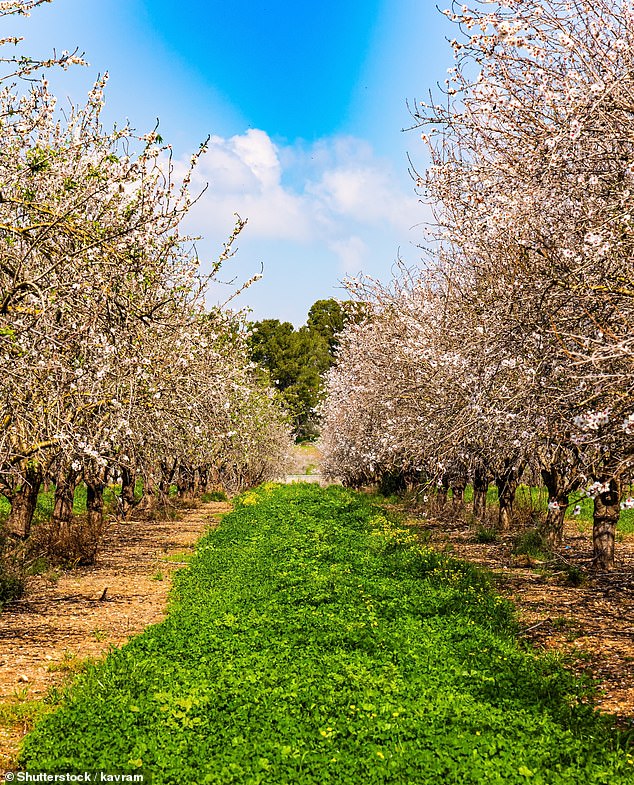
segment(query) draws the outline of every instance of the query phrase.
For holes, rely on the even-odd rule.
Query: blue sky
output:
[[[387,280],[398,255],[412,265],[419,257],[416,247],[428,210],[419,203],[408,170],[408,153],[420,168],[425,167],[425,152],[417,132],[401,132],[411,123],[406,104],[425,97],[454,62],[445,38],[451,31],[431,0],[322,0],[318,4],[287,0],[174,2],[163,0],[54,0],[0,35],[21,34],[27,39],[23,50],[33,54],[78,47],[85,52],[91,68],[62,73],[51,81],[57,94],[80,102],[97,73],[109,71],[106,118],[111,122],[129,119],[138,130],[150,130],[159,117],[161,133],[183,163],[209,134],[212,141],[194,182],[196,187],[210,186],[188,219],[188,230],[205,238],[197,244],[203,266],[217,255],[237,213],[249,221],[225,276],[244,280],[264,266],[264,278],[240,297],[236,304],[252,308],[254,318],[282,318],[301,325],[315,299],[345,295],[340,283],[345,276],[361,273]],[[224,298],[222,288],[211,296]]]

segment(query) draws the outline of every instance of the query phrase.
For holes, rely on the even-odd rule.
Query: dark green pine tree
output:
[[[291,323],[272,319],[255,322],[251,325],[250,345],[253,359],[268,373],[271,382],[280,391],[291,416],[297,441],[316,438],[319,432],[319,422],[315,411],[321,399],[323,375],[333,363],[337,342],[337,336],[346,324],[346,312],[336,300],[319,300],[310,309],[306,325],[296,330]]]

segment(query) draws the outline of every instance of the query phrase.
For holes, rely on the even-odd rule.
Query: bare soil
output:
[[[615,571],[599,574],[590,570],[592,551],[591,524],[574,521],[566,521],[564,540],[559,557],[547,562],[512,554],[514,535],[503,536],[497,544],[477,543],[475,530],[457,516],[445,515],[443,520],[413,518],[409,521],[419,527],[431,547],[450,552],[452,556],[481,565],[494,572],[498,591],[516,604],[523,637],[537,649],[560,653],[566,665],[576,673],[594,677],[598,682],[597,708],[617,716],[620,727],[634,728],[634,534],[617,534]],[[570,585],[570,569],[581,571],[581,586]]]
[[[50,571],[44,575],[29,578],[25,598],[7,605],[0,615],[0,709],[43,698],[52,687],[66,681],[69,675],[81,669],[82,661],[102,658],[111,647],[120,646],[147,627],[162,620],[165,615],[172,571],[186,564],[185,560],[197,541],[231,507],[226,502],[205,503],[192,510],[182,511],[179,520],[113,522],[108,526],[97,562],[94,566],[77,568],[64,572]],[[0,723],[0,774],[13,765],[21,738],[28,729],[29,721]]]

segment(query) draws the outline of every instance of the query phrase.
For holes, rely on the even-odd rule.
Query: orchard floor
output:
[[[172,569],[182,566],[197,540],[230,506],[224,503],[208,503],[183,513],[178,521],[138,521],[110,524],[97,565],[31,578],[25,598],[0,612],[0,774],[13,765],[20,740],[28,728],[28,720],[21,723],[3,721],[2,709],[41,700],[51,688],[65,681],[88,658],[97,658],[164,617]],[[511,554],[511,536],[496,544],[477,544],[474,529],[455,516],[446,521],[411,519],[432,547],[451,551],[454,556],[480,564],[494,572],[500,593],[515,601],[526,640],[536,647],[561,653],[572,670],[597,676],[601,690],[598,703],[603,710],[617,715],[624,727],[634,727],[634,535],[620,535],[617,544],[617,568],[612,574],[590,575],[580,587],[569,586],[557,565],[531,565]],[[569,564],[588,567],[592,546],[590,525],[570,522],[566,526],[563,554]]]
[[[99,659],[113,646],[119,646],[149,625],[160,621],[165,615],[171,572],[183,564],[196,542],[209,527],[217,523],[219,516],[230,509],[230,504],[213,502],[182,512],[179,520],[114,522],[109,525],[96,565],[76,568],[66,572],[50,571],[46,574],[30,578],[24,598],[6,605],[0,616],[0,775],[13,765],[20,740],[28,728],[28,720],[21,722],[3,721],[2,711],[15,706],[14,717],[30,702],[42,699],[51,688],[63,682],[81,667],[86,658]]]
[[[524,638],[537,648],[561,653],[567,666],[579,674],[593,675],[599,682],[598,708],[618,716],[620,725],[634,729],[634,534],[616,536],[616,566],[614,572],[600,574],[588,571],[592,553],[591,523],[566,521],[562,554],[566,563],[583,569],[584,579],[580,586],[571,586],[563,569],[565,562],[542,563],[512,554],[512,536],[502,537],[500,543],[484,544],[476,542],[474,529],[461,520],[447,516],[448,520],[411,520],[422,532],[431,547],[449,551],[453,556],[482,565],[494,573],[498,591],[516,604]]]

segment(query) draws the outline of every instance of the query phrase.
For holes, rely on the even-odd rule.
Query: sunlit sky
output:
[[[454,63],[446,37],[453,33],[432,0],[322,0],[318,4],[298,1],[190,0],[184,4],[164,0],[54,0],[24,20],[4,19],[0,35],[23,34],[25,53],[46,55],[54,48],[84,51],[91,67],[61,73],[51,80],[57,95],[80,103],[98,73],[109,72],[106,118],[109,123],[128,119],[137,130],[149,131],[159,118],[162,138],[173,145],[176,158],[185,161],[208,135],[212,139],[194,180],[195,188],[209,187],[188,218],[187,231],[203,237],[197,246],[204,268],[217,256],[238,214],[249,221],[223,277],[244,281],[263,267],[263,278],[235,301],[235,306],[252,308],[253,318],[280,318],[301,325],[311,304],[319,298],[346,296],[340,281],[360,273],[387,280],[398,256],[415,265],[428,208],[420,203],[408,170],[408,155],[420,170],[426,166],[425,152],[418,131],[402,132],[412,124],[407,104],[426,98]],[[228,286],[214,291],[212,296],[223,300],[232,289]]]

